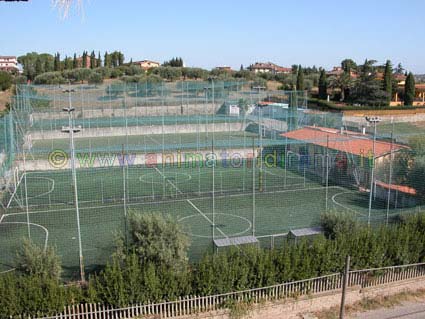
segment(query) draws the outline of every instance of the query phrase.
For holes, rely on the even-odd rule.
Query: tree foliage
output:
[[[388,104],[389,97],[387,92],[383,90],[382,85],[378,79],[377,81],[377,68],[373,65],[377,62],[373,60],[366,60],[364,64],[360,66],[360,70],[359,77],[355,83],[351,93],[350,100],[354,103],[362,105],[377,106],[383,106]]]
[[[423,262],[425,258],[425,214],[408,215],[387,226],[372,228],[359,222],[346,214],[334,213],[324,214],[321,221],[325,231],[324,235],[295,242],[289,241],[282,247],[270,250],[247,246],[226,249],[215,255],[207,254],[197,262],[188,267],[179,268],[170,260],[186,260],[176,257],[175,249],[168,249],[176,244],[170,241],[177,236],[171,233],[175,227],[166,223],[175,223],[165,218],[159,218],[158,214],[145,218],[136,213],[135,227],[132,231],[135,237],[128,250],[123,248],[119,254],[115,254],[104,269],[97,273],[91,275],[87,287],[61,286],[57,280],[45,275],[45,271],[35,271],[0,275],[0,300],[1,318],[49,315],[61,310],[66,305],[82,302],[103,303],[118,307],[138,303],[159,302],[165,300],[174,300],[187,295],[206,295],[273,285],[279,283],[305,279],[342,271],[346,255],[352,255],[352,269],[360,269]],[[158,259],[158,249],[170,251]],[[145,247],[137,252],[137,247]],[[160,235],[156,234],[157,227]]]
[[[66,81],[61,72],[46,72],[48,73],[43,73],[35,77],[34,82],[36,84],[62,84],[66,83]]]
[[[165,61],[162,66],[167,67],[183,67],[184,65],[183,59],[180,57],[175,57],[168,61]]]
[[[99,84],[103,83],[103,78],[101,74],[97,72],[93,72],[89,75],[88,79],[88,83],[91,84]]]
[[[390,60],[387,60],[387,61],[385,65],[384,77],[383,90],[387,93],[388,103],[387,102],[388,106],[390,102],[392,97],[393,89],[393,70],[392,65]]]
[[[13,80],[13,79],[10,73],[2,71],[0,71],[0,91],[4,91],[10,88],[12,84]]]
[[[296,89],[299,91],[303,91],[305,89],[304,82],[304,74],[303,70],[301,66],[299,66],[298,69],[296,85]]]
[[[410,72],[407,77],[405,83],[404,101],[404,105],[413,105],[414,100],[415,96],[415,82],[414,75]]]
[[[319,94],[319,99],[323,99],[323,100],[327,99],[327,86],[328,86],[327,82],[326,73],[324,69],[322,69],[320,73],[320,76],[318,86],[319,91],[318,96]]]
[[[189,245],[189,240],[179,224],[168,216],[163,217],[161,213],[140,213],[133,211],[130,215],[129,221],[131,229],[131,247],[138,255],[142,263],[152,263],[156,265],[161,265],[178,270],[184,269],[187,265],[188,260],[187,253]]]
[[[18,252],[16,269],[23,273],[27,275],[53,279],[59,281],[61,277],[62,268],[60,259],[52,247],[48,247],[44,249],[36,245],[32,242],[26,239],[23,242],[22,248]]]
[[[345,59],[341,62],[341,66],[344,72],[349,74],[351,71],[355,71],[357,70],[357,66],[356,62],[355,62],[351,59]]]

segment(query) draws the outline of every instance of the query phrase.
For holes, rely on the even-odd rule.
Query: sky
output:
[[[408,70],[418,74],[425,74],[425,42],[423,37],[425,29],[425,0],[296,0],[264,0],[260,1],[242,0],[217,0],[213,1],[197,0],[84,0],[82,12],[74,8],[67,19],[62,19],[59,13],[52,5],[50,0],[30,0],[26,2],[5,2],[0,0],[0,20],[1,24],[0,55],[22,55],[28,52],[60,52],[62,57],[87,50],[104,51],[122,50],[127,61],[147,59],[162,62],[176,56],[181,56],[187,66],[210,68],[227,65],[237,69],[242,65],[247,66],[252,63],[269,61],[288,67],[294,64],[322,66],[328,69],[340,64],[343,59],[351,58],[360,64],[367,58],[383,63],[389,58],[396,66],[399,62]]]

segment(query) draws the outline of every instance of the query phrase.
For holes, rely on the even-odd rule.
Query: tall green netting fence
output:
[[[90,271],[105,263],[113,251],[115,237],[126,235],[128,214],[134,213],[154,213],[171,215],[181,225],[191,240],[190,257],[195,259],[214,249],[213,239],[254,236],[264,248],[285,245],[290,230],[319,226],[322,213],[337,211],[374,225],[390,223],[400,216],[420,211],[423,197],[410,162],[420,156],[407,144],[408,136],[397,135],[397,130],[385,123],[379,124],[375,143],[370,129],[363,121],[347,121],[342,114],[322,112],[306,109],[306,92],[264,91],[253,89],[250,83],[240,82],[191,81],[172,83],[127,83],[93,86],[84,85],[60,86],[20,86],[10,114],[0,119],[0,146],[4,158],[2,176],[11,175],[13,179],[4,182],[0,228],[0,272],[13,270],[13,259],[22,239],[29,236],[38,244],[55,246],[62,258],[66,277],[74,279],[79,278],[79,236],[81,240],[85,270]],[[74,187],[70,162],[70,135],[62,131],[71,123],[68,114],[61,110],[70,104],[76,109],[72,114],[71,127],[82,127],[75,135],[76,172],[81,231],[78,235]],[[375,158],[369,155],[376,142]]]

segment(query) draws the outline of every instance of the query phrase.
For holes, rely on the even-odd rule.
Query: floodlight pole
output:
[[[214,147],[215,129],[215,120],[214,116],[215,112],[215,99],[214,94],[215,96],[214,87],[214,81],[211,77],[212,91],[212,106],[213,110],[212,127],[212,146],[213,166],[213,174],[212,179],[213,183],[212,196],[212,205],[213,203],[212,210],[212,214],[213,242],[215,238],[215,230],[216,226],[215,217],[215,171],[216,159]]]
[[[25,197],[25,201],[26,215],[27,223],[28,237],[30,241],[31,239],[31,229],[30,224],[29,209],[28,198],[27,179],[26,165],[26,161],[25,144],[23,147],[23,155],[24,175],[24,183]]]
[[[68,89],[63,92],[68,93],[68,101],[69,105],[67,108],[63,108],[63,111],[68,113],[69,125],[68,127],[63,127],[62,132],[70,133],[70,141],[71,161],[71,165],[72,175],[74,190],[74,199],[76,211],[77,225],[78,236],[79,252],[79,256],[80,272],[81,282],[85,282],[85,274],[84,267],[82,246],[81,235],[80,221],[79,206],[78,195],[77,180],[75,162],[75,156],[74,133],[81,132],[81,126],[77,127],[73,127],[72,115],[75,108],[72,107],[71,94],[75,90]]]
[[[328,203],[329,185],[329,134],[327,137],[326,157],[326,175],[325,180],[326,186],[325,190],[326,194],[325,193],[326,198],[325,199],[325,203],[326,213],[328,213]]]
[[[388,227],[389,217],[389,213],[391,198],[391,187],[392,183],[393,165],[393,143],[394,127],[394,123],[393,121],[391,136],[391,141],[390,160],[389,175],[388,186],[387,201],[386,220],[386,224]]]
[[[369,198],[368,217],[368,226],[370,226],[371,213],[372,205],[373,190],[374,182],[374,176],[375,156],[375,146],[376,142],[377,124],[381,121],[379,117],[366,117],[366,120],[374,125],[373,145],[372,156],[371,170],[370,181],[370,194]]]

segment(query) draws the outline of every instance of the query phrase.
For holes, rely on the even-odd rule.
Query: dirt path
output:
[[[10,102],[11,90],[6,90],[8,91],[0,91],[0,111],[3,111],[6,107],[6,103]]]
[[[355,315],[350,316],[347,318],[354,319],[394,319],[398,318],[409,319],[421,319],[425,318],[425,300],[414,302],[406,302],[398,306],[391,308],[386,308],[380,309],[359,313]]]

